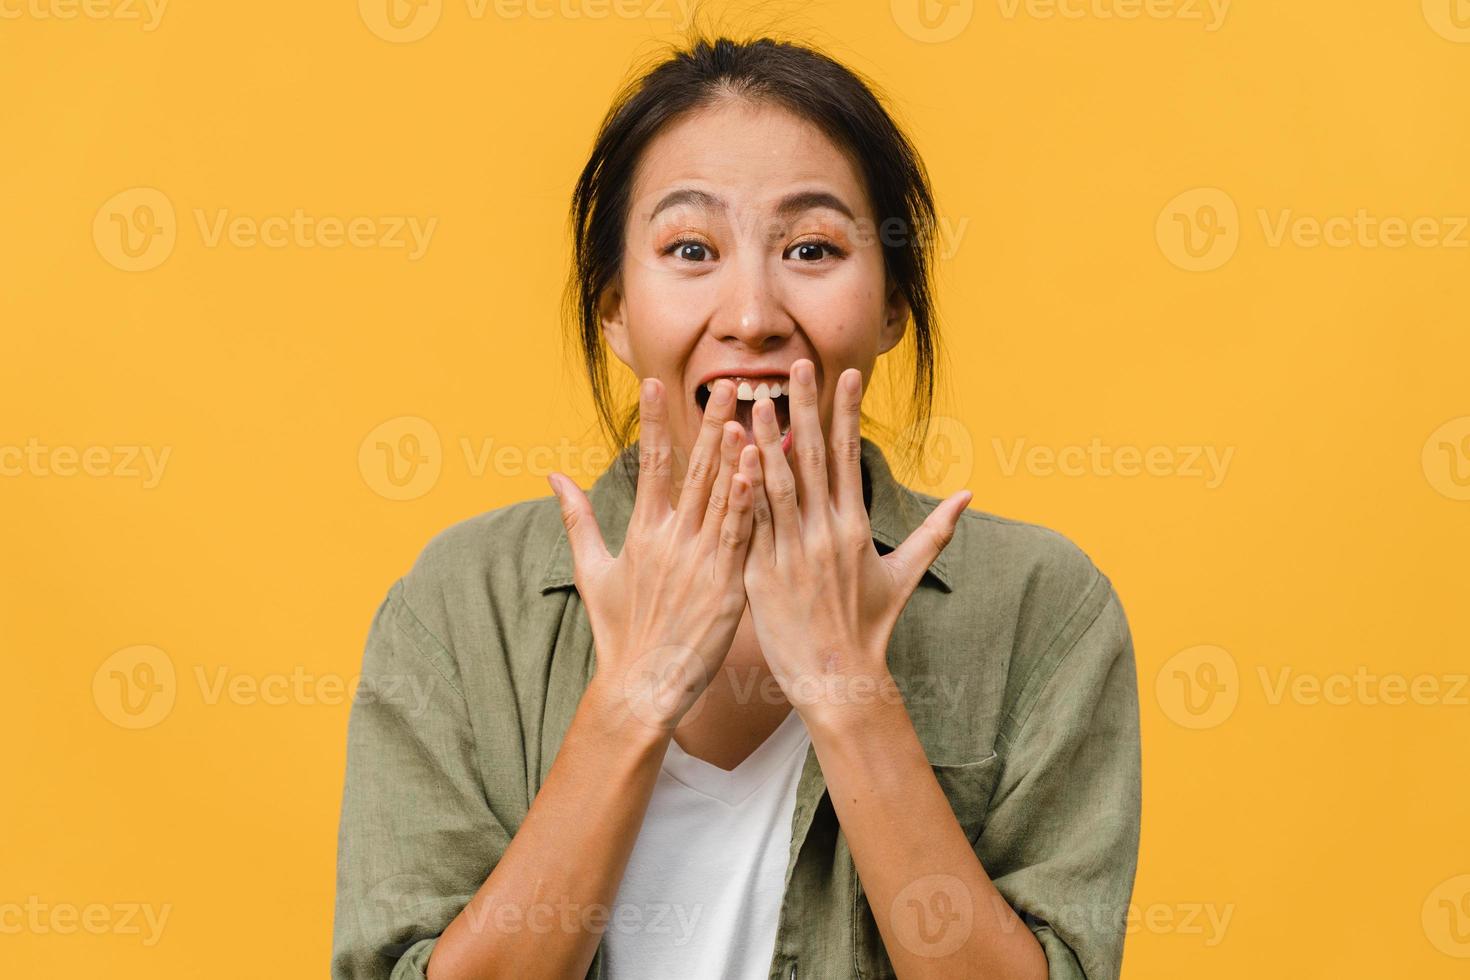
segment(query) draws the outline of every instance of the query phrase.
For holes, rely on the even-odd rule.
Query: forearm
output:
[[[437,941],[427,968],[430,980],[464,980],[495,977],[560,978],[584,976],[594,956],[644,816],[671,732],[654,728],[628,712],[621,699],[594,682],[585,693],[546,780],[494,871]]]
[[[1046,978],[1048,965],[1040,944],[996,889],[965,836],[935,776],[891,677],[883,676],[879,687],[892,695],[813,705],[806,719],[836,813],[891,962],[900,980],[939,978]]]

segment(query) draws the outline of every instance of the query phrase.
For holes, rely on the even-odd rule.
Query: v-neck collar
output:
[[[798,712],[793,707],[780,724],[757,748],[732,770],[727,770],[687,753],[674,739],[670,738],[663,764],[663,771],[691,790],[733,806],[739,804],[772,778],[809,739],[809,734]]]

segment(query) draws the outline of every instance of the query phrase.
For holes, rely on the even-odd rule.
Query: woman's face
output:
[[[863,179],[844,153],[816,127],[780,108],[734,100],[686,115],[665,128],[648,146],[637,168],[625,233],[625,253],[618,282],[603,293],[600,311],[609,346],[641,378],[660,378],[668,401],[669,430],[678,478],[701,425],[707,383],[726,376],[738,383],[738,417],[752,440],[751,412],[758,385],[780,384],[783,394],[774,400],[783,432],[788,426],[785,391],[793,361],[804,357],[814,362],[824,434],[829,433],[835,384],[844,369],[859,368],[866,385],[877,357],[900,341],[910,309],[899,291],[887,283],[880,239]]]

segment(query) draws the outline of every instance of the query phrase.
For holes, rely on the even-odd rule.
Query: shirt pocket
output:
[[[1001,768],[998,753],[992,752],[979,760],[947,764],[931,764],[932,770],[973,850],[984,827],[986,814]],[[852,876],[854,893],[853,924],[856,977],[866,980],[896,980],[896,976],[866,896],[854,868]],[[914,909],[914,922],[905,922],[903,929],[914,934],[916,944],[921,936],[928,940],[938,933],[925,934],[926,924],[918,921],[919,910]],[[922,828],[914,828],[916,834],[923,834]]]

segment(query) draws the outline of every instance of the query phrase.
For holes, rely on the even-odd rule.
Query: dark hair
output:
[[[904,342],[912,345],[914,371],[907,426],[909,454],[915,458],[922,447],[934,396],[938,338],[931,279],[936,216],[926,170],[911,142],[883,106],[870,83],[830,57],[804,45],[763,37],[741,43],[724,36],[714,39],[696,38],[623,87],[605,116],[590,155],[575,185],[571,207],[574,262],[566,293],[568,334],[576,330],[601,428],[618,452],[630,445],[637,420],[637,402],[619,411],[615,404],[599,312],[599,297],[620,272],[633,178],[642,152],[661,130],[682,115],[731,97],[777,105],[817,126],[855,161],[865,179],[883,251],[885,271],[907,299],[913,320]]]

